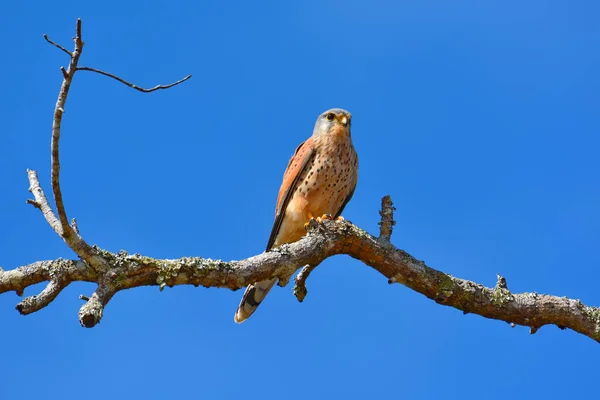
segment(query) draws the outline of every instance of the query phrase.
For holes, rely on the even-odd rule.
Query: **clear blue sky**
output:
[[[86,46],[80,64],[104,69],[145,86],[170,82],[192,72],[193,80],[169,90],[144,95],[99,75],[83,72],[75,77],[64,120],[62,142],[62,185],[69,217],[77,217],[84,238],[104,248],[167,258],[186,256],[238,259],[261,253],[268,239],[281,175],[294,148],[310,134],[316,115],[333,106],[353,112],[353,137],[361,161],[358,189],[343,215],[375,234],[381,196],[391,194],[397,207],[398,224],[392,243],[447,273],[493,286],[498,272],[506,277],[510,289],[576,297],[591,305],[600,305],[600,189],[599,182],[600,4],[596,1],[334,1],[130,2],[109,0],[100,2],[3,2],[0,7],[2,143],[0,147],[0,263],[6,270],[38,260],[75,256],[28,204],[26,168],[37,169],[48,195],[51,117],[67,56],[44,42],[42,33],[71,49],[76,17],[82,17]],[[219,289],[146,287],[119,293],[111,302],[99,327],[85,330],[78,325],[79,294],[92,294],[93,284],[71,284],[48,308],[24,318],[13,309],[19,299],[13,292],[0,296],[0,397],[76,399],[135,398],[275,399],[340,398],[470,398],[501,399],[508,395],[523,398],[591,398],[596,391],[600,344],[572,332],[546,326],[532,337],[527,330],[441,306],[402,286],[388,284],[384,277],[346,255],[329,259],[311,275],[307,300],[299,305],[288,287],[275,289],[261,308],[245,325],[235,325],[232,316],[242,293]],[[363,294],[360,303],[349,304],[356,290]],[[25,292],[30,296],[42,290],[40,285]]]

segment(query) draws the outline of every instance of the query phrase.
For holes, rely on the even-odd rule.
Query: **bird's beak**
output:
[[[347,125],[349,120],[347,116],[345,116],[345,115],[341,117],[340,122],[341,124],[345,126]]]

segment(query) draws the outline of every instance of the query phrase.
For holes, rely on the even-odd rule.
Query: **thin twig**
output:
[[[173,83],[166,85],[158,85],[152,88],[147,89],[140,87],[125,80],[115,75],[103,71],[95,68],[85,67],[78,67],[77,70],[84,71],[89,71],[93,72],[109,77],[118,81],[132,88],[141,92],[147,93],[162,89],[167,89],[177,85],[191,78],[192,76],[191,74]]]
[[[62,46],[56,43],[49,39],[49,38],[46,33],[43,36],[46,41],[51,44],[58,48],[67,54],[71,57],[73,56],[71,52]]]
[[[27,198],[26,203],[31,205],[38,209],[41,209],[41,204],[36,201],[32,199],[28,199]]]

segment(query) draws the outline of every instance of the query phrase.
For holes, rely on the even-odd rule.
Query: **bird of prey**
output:
[[[353,195],[358,180],[358,158],[351,139],[351,114],[346,110],[336,108],[325,111],[317,119],[312,136],[298,146],[285,171],[276,206],[275,219],[266,249],[268,251],[280,245],[297,241],[306,234],[305,226],[310,219],[323,217],[338,218]],[[234,318],[235,322],[241,323],[251,316],[276,282],[276,277],[247,286]]]

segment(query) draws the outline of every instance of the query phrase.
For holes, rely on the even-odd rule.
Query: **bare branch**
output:
[[[71,52],[62,46],[56,43],[49,39],[49,38],[46,33],[43,36],[46,41],[51,44],[58,48],[64,52],[71,57],[73,56]]]
[[[293,292],[299,302],[303,302],[308,292],[306,285],[306,281],[311,273],[317,266],[307,265],[302,268],[302,269],[297,275],[294,279],[295,283],[293,290]]]
[[[390,196],[388,194],[382,198],[382,207],[380,212],[381,220],[378,224],[380,227],[380,231],[379,240],[384,242],[389,243],[392,235],[393,227],[396,223],[393,218],[393,214],[395,210],[393,203]]]
[[[81,25],[81,20],[82,19],[78,18],[76,24],[76,36],[75,40],[77,40],[77,38],[81,38],[82,36],[81,32],[81,28],[82,24]]]
[[[27,204],[31,204],[36,208],[40,209],[48,223],[57,234],[61,237],[63,236],[62,226],[51,208],[47,199],[40,185],[37,173],[36,171],[27,169],[27,173],[30,185],[29,190],[34,196],[35,200],[27,200]]]
[[[77,254],[92,265],[96,266],[105,264],[105,260],[98,256],[92,247],[89,246],[79,235],[76,221],[72,220],[72,225],[69,225],[69,228],[73,229],[74,235],[68,239],[65,237],[63,227],[50,206],[46,196],[41,188],[38,177],[37,172],[32,170],[27,170],[30,185],[29,190],[34,196],[35,200],[28,199],[26,202],[41,210],[47,222],[52,228],[67,244]]]
[[[50,304],[62,290],[67,285],[60,281],[51,280],[43,291],[38,295],[31,296],[26,298],[17,304],[16,308],[23,316],[39,310]]]
[[[80,312],[80,320],[84,326],[92,326],[99,322],[105,306],[112,296],[119,291],[140,286],[155,285],[161,287],[187,284],[226,288],[235,290],[252,283],[274,277],[286,280],[305,265],[317,265],[327,258],[339,254],[347,254],[374,268],[386,277],[402,284],[424,295],[440,304],[453,307],[465,312],[532,328],[534,332],[545,324],[569,328],[600,342],[600,309],[586,306],[578,300],[534,293],[512,293],[501,285],[491,288],[466,280],[454,277],[429,267],[409,254],[377,239],[349,222],[325,220],[321,223],[310,223],[307,236],[295,243],[286,246],[285,251],[274,250],[244,260],[228,262],[201,258],[184,258],[173,260],[164,260],[123,253],[116,254],[97,249],[108,265],[109,269],[92,269],[85,262],[60,260],[41,262],[9,271],[0,272],[0,294],[10,290],[21,291],[28,286],[47,280],[58,279],[66,284],[76,281],[99,282],[99,288]],[[48,271],[53,271],[52,277]]]
[[[46,281],[59,280],[66,285],[75,281],[80,281],[95,282],[98,278],[94,270],[89,267],[85,262],[78,260],[68,260],[59,259],[50,261],[40,261],[7,271],[0,271],[0,294],[10,291],[14,291],[21,294],[25,288]]]
[[[77,240],[71,240],[75,235],[69,224],[64,205],[60,185],[60,178],[59,143],[61,132],[61,123],[71,83],[76,70],[83,49],[84,43],[81,37],[81,20],[78,18],[76,27],[75,48],[71,55],[71,59],[67,71],[62,68],[64,77],[55,107],[53,121],[51,145],[51,178],[52,188],[58,216],[62,230],[62,237],[71,247],[71,243]],[[84,258],[89,255],[90,251],[78,251],[72,247],[80,257]],[[84,247],[90,247],[83,243],[77,243],[76,248],[83,250]]]
[[[63,47],[53,42],[44,34],[44,38],[49,42],[70,55],[71,59],[67,71],[62,66],[63,79],[55,107],[52,130],[51,147],[51,181],[54,198],[56,204],[57,216],[54,212],[40,186],[36,171],[28,170],[28,176],[30,183],[30,190],[34,195],[35,201],[28,200],[28,203],[33,205],[42,211],[47,221],[53,229],[78,256],[94,266],[103,264],[104,260],[96,255],[92,247],[87,244],[69,223],[62,196],[60,185],[60,174],[59,143],[61,132],[61,123],[71,83],[77,69],[77,65],[83,49],[84,43],[81,36],[81,20],[78,18],[76,26],[76,35],[74,39],[75,47],[73,52],[69,52]]]
[[[77,70],[84,71],[89,71],[93,72],[109,77],[118,81],[132,88],[141,92],[147,93],[162,89],[167,89],[177,85],[191,78],[192,76],[191,74],[173,83],[165,85],[158,85],[152,88],[148,88],[148,89],[140,87],[121,78],[117,76],[95,68],[85,67],[78,67]]]
[[[84,44],[81,31],[81,20],[78,18],[76,26],[76,35],[74,39],[74,49],[71,53],[63,47],[50,40],[47,35],[43,35],[46,41],[70,55],[70,62],[67,69],[61,67],[63,79],[55,107],[52,130],[51,149],[51,182],[56,208],[56,215],[48,202],[41,188],[35,171],[28,171],[31,187],[36,201],[27,201],[42,211],[46,219],[55,231],[79,257],[87,262],[94,268],[107,268],[106,262],[103,258],[98,256],[97,252],[81,237],[75,219],[69,224],[60,186],[60,169],[59,144],[61,133],[61,123],[71,83],[75,74],[79,70],[85,70],[97,72],[111,77],[142,91],[150,91],[172,87],[190,78],[191,75],[175,83],[164,86],[160,85],[152,89],[143,89],[129,83],[113,75],[87,67],[78,67],[79,60],[83,50]]]
[[[109,302],[116,292],[114,287],[101,284],[100,283],[96,291],[81,308],[79,312],[79,319],[81,326],[89,328],[93,327],[98,323],[99,323],[103,315],[104,306]]]

